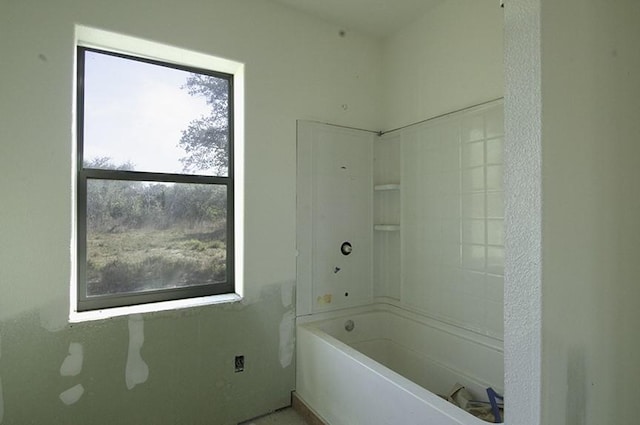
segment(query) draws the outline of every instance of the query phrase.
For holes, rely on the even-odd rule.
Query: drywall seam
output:
[[[505,202],[505,260],[504,317],[505,335],[504,339],[505,377],[505,416],[510,425],[539,425],[541,420],[541,316],[542,260],[541,245],[542,239],[541,216],[542,200],[541,136],[542,132],[540,0],[512,0],[505,5],[505,172],[504,176]]]
[[[81,372],[83,364],[83,346],[79,343],[71,342],[69,348],[69,353],[63,362],[60,368],[60,372],[61,376],[77,376]]]
[[[149,369],[147,364],[142,358],[141,351],[144,341],[144,323],[141,315],[131,315],[128,322],[129,334],[129,345],[128,354],[125,372],[125,377],[126,385],[129,390],[133,389],[136,385],[141,384],[147,381],[149,373]]]
[[[78,384],[74,386],[63,392],[59,396],[60,400],[66,405],[71,405],[77,403],[84,393],[84,388],[82,384]]]

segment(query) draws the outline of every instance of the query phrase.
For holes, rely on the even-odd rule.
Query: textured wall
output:
[[[505,8],[505,188],[505,314],[505,388],[506,398],[505,415],[510,424],[527,425],[540,424],[541,288],[541,144],[540,49],[540,11],[538,1],[513,0]]]
[[[638,377],[640,373],[638,335],[640,288],[637,284],[640,267],[638,262],[640,197],[634,185],[640,178],[636,163],[640,153],[637,136],[640,131],[640,80],[636,71],[640,65],[639,37],[640,4],[632,0],[615,2],[587,1],[508,0],[505,19],[506,94],[506,158],[507,226],[505,366],[508,422],[520,424],[637,424]]]
[[[287,404],[294,382],[291,362],[295,249],[295,119],[305,118],[372,128],[376,112],[380,56],[379,44],[352,33],[340,38],[338,28],[264,1],[196,0],[131,1],[63,0],[53,2],[0,0],[0,197],[0,424],[55,423],[201,423],[230,424]],[[72,225],[72,127],[74,23],[86,25],[232,59],[246,64],[246,123],[245,302],[234,306],[217,306],[169,312],[74,325],[67,325]],[[246,355],[245,373],[233,374],[233,358],[237,353]]]

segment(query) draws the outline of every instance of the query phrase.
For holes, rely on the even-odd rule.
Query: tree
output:
[[[183,131],[178,145],[185,150],[186,156],[180,159],[184,172],[211,171],[217,175],[226,175],[228,170],[229,154],[229,83],[226,79],[200,74],[192,73],[187,80],[184,87],[191,96],[202,96],[211,107],[210,115],[192,120],[187,129]]]

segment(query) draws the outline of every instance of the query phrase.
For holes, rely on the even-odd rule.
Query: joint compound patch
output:
[[[284,368],[288,367],[291,363],[293,359],[295,343],[295,314],[292,309],[284,314],[279,327],[280,336],[279,353],[279,358],[281,366]]]
[[[325,294],[325,295],[317,297],[317,302],[319,305],[330,304],[332,301],[332,294]]]
[[[282,304],[284,308],[289,308],[293,304],[294,300],[294,283],[284,283],[281,287],[281,298]]]
[[[66,405],[70,405],[74,404],[79,401],[84,393],[84,388],[82,384],[79,384],[63,392],[59,396],[60,400]]]
[[[63,362],[60,368],[60,372],[61,376],[77,376],[81,372],[83,364],[83,346],[79,343],[71,343],[69,347],[69,353]]]
[[[141,356],[141,351],[144,341],[144,323],[141,315],[131,315],[128,322],[129,334],[129,347],[125,373],[125,377],[126,385],[129,390],[133,389],[136,385],[141,384],[147,381],[149,373],[148,366]]]

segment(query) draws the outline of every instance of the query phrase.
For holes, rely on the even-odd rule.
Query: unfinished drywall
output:
[[[383,45],[384,74],[382,123],[384,131],[501,97],[503,93],[503,11],[497,1],[489,0],[474,1],[464,0],[447,0],[435,4],[424,16],[386,40]]]
[[[640,320],[640,263],[637,258],[640,247],[640,192],[637,187],[640,177],[638,135],[640,131],[640,50],[637,45],[640,38],[640,3],[635,0],[604,2],[596,0],[541,0],[542,126],[542,423],[566,425],[581,424],[612,424],[629,425],[638,423],[637,401],[640,397],[640,365],[638,331]]]
[[[340,37],[339,28],[262,0],[168,1],[29,0],[20,2],[0,0],[0,167],[4,172],[0,184],[0,335],[2,339],[0,413],[3,425],[22,423],[132,423],[232,424],[289,404],[289,392],[294,386],[290,326],[293,308],[291,290],[295,280],[295,121],[304,118],[372,128],[377,116],[380,52],[378,43],[350,32]],[[134,323],[130,332],[129,317],[72,325],[67,323],[72,247],[73,170],[72,119],[74,68],[74,27],[77,23],[235,60],[246,64],[246,106],[245,299],[244,303],[143,315],[143,328]],[[234,356],[245,355],[245,372],[234,373]],[[127,358],[132,349],[131,362],[127,375]]]

